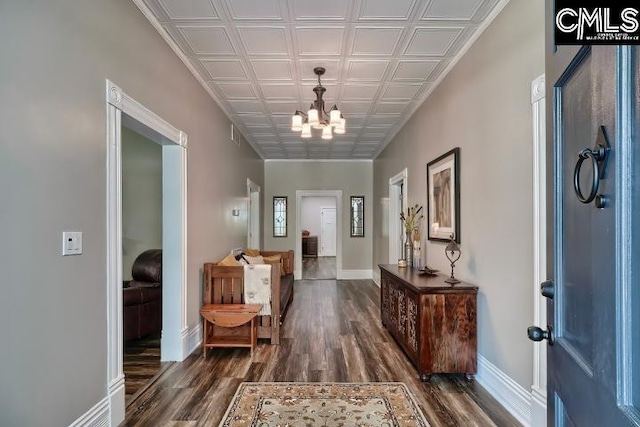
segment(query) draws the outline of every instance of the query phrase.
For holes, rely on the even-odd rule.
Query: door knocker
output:
[[[574,190],[577,197],[580,202],[586,204],[590,204],[595,198],[595,206],[600,209],[604,208],[606,204],[606,197],[598,194],[600,180],[604,179],[606,162],[610,150],[610,146],[606,135],[604,126],[600,126],[594,149],[585,148],[578,153],[578,160],[575,166],[574,173]],[[593,171],[592,176],[591,188],[587,196],[584,195],[581,188],[580,179],[581,168],[585,160],[589,160]]]

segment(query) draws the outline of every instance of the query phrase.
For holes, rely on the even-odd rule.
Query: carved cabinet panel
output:
[[[476,373],[476,312],[477,286],[462,283],[452,286],[444,282],[445,276],[422,276],[410,268],[399,268],[394,265],[381,265],[381,318],[383,324],[417,368],[422,378],[427,378],[434,373],[460,373],[471,375]]]

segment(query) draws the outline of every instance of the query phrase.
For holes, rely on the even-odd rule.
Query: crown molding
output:
[[[238,123],[233,120],[231,115],[225,106],[221,103],[207,83],[204,81],[186,55],[182,51],[177,44],[148,7],[143,0],[132,0],[145,17],[147,19],[186,67],[193,76],[200,84],[205,91],[222,111],[230,122],[234,124],[239,132],[241,128]],[[243,139],[248,142],[251,147],[261,159],[264,159],[262,153],[254,143],[243,134]]]

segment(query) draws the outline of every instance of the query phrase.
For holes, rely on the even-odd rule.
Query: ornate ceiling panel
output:
[[[508,0],[155,0],[133,0],[186,64],[257,152],[265,159],[372,159],[382,150],[432,91],[443,76],[472,42],[478,33]],[[321,140],[319,131],[313,131],[313,138],[303,140],[299,133],[291,132],[291,115],[297,110],[306,111],[315,96],[312,90],[318,80],[312,69],[319,66],[327,69],[321,80],[327,90],[324,97],[328,109],[336,103],[346,119],[346,134],[333,136],[331,141]]]

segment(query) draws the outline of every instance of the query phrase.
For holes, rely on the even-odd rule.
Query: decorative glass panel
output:
[[[274,196],[273,199],[273,237],[287,237],[287,196]]]
[[[351,196],[351,203],[350,230],[351,228],[350,237],[364,237],[364,196]]]

